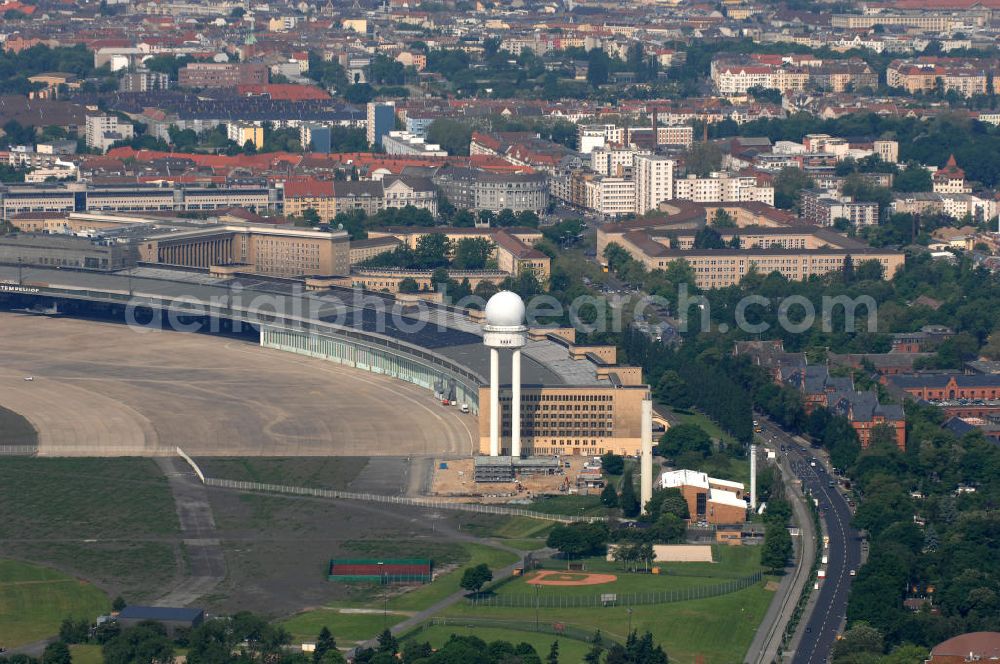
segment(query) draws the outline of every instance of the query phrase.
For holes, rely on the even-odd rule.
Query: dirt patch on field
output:
[[[586,586],[606,584],[617,581],[617,576],[612,574],[604,574],[580,572],[540,571],[535,574],[525,582],[532,585],[551,586]]]

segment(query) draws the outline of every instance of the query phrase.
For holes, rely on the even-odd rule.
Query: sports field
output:
[[[657,591],[679,591],[721,584],[753,574],[761,569],[759,563],[760,547],[735,547],[713,545],[713,558],[718,562],[666,563],[655,563],[660,570],[659,574],[625,572],[621,564],[601,558],[591,558],[572,562],[583,565],[583,570],[567,570],[565,560],[544,560],[543,583],[535,583],[539,576],[530,573],[498,587],[495,594],[500,598],[513,595],[532,595],[536,592],[553,597],[590,597],[606,593],[643,593]],[[560,577],[553,577],[552,574],[566,575],[560,584]],[[576,574],[582,575],[578,580]]]
[[[387,605],[381,587],[358,585],[359,589],[367,588],[367,598],[361,601],[333,603],[294,615],[280,622],[297,640],[312,640],[323,626],[328,627],[337,639],[347,642],[366,640],[375,636],[384,628],[383,612],[387,607],[390,626],[460,590],[459,584],[463,569],[483,562],[493,569],[502,568],[516,561],[516,555],[476,543],[463,543],[449,546],[458,555],[449,563],[450,571],[441,574],[431,583],[404,592],[398,587],[388,589]],[[418,552],[413,543],[402,542],[392,543],[372,541],[366,550],[355,543],[352,550],[367,554],[394,555],[401,551]],[[441,556],[430,555],[438,566]]]
[[[93,619],[110,609],[110,603],[106,595],[91,584],[46,568],[10,560],[0,560],[0,647],[10,648],[40,640],[56,634],[63,619],[68,617]]]
[[[598,630],[617,640],[625,640],[629,625],[640,632],[650,631],[657,642],[661,643],[673,663],[692,664],[699,660],[705,664],[731,664],[741,661],[747,650],[773,596],[763,581],[751,588],[715,598],[682,602],[634,607],[630,616],[625,607],[554,609],[538,609],[539,619],[548,625],[559,624],[592,632]],[[529,620],[534,617],[534,609],[477,607],[461,602],[443,613],[450,618],[470,617],[495,620],[514,621]],[[505,638],[515,640],[521,632],[510,631]]]
[[[585,569],[581,572],[566,570],[565,561],[545,561],[545,571],[569,576],[603,574],[616,576],[615,581],[596,585],[532,585],[533,573],[501,585],[496,590],[497,599],[502,602],[506,596],[528,597],[527,607],[477,606],[464,602],[447,609],[443,614],[450,618],[468,617],[489,620],[516,621],[533,618],[535,613],[530,600],[536,595],[547,600],[570,599],[613,593],[620,595],[653,591],[683,590],[715,585],[750,575],[760,570],[759,547],[732,547],[717,545],[712,547],[715,563],[656,563],[662,573],[658,575],[625,572],[619,563],[593,558],[573,562],[582,563]],[[631,626],[641,632],[649,630],[668,652],[672,662],[693,662],[701,655],[707,664],[730,664],[741,660],[773,596],[764,580],[747,589],[712,598],[632,607]],[[629,626],[629,610],[623,606],[578,608],[544,608],[544,599],[538,611],[539,621],[548,624],[562,624],[590,632],[598,630],[617,640],[625,641]],[[516,634],[512,631],[507,638],[513,641]]]

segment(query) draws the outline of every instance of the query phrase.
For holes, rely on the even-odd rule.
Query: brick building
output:
[[[678,488],[687,502],[691,522],[706,522],[710,524],[742,524],[746,521],[747,503],[744,499],[744,484],[713,478],[702,472],[683,469],[664,472],[660,479],[660,488]]]

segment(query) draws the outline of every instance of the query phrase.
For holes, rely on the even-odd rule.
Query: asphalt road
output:
[[[819,556],[827,556],[828,563],[819,567],[826,570],[826,579],[818,579],[820,586],[803,619],[805,624],[801,639],[792,659],[792,664],[822,664],[828,661],[837,636],[842,631],[852,577],[850,573],[861,565],[861,546],[859,534],[851,525],[852,514],[846,498],[839,488],[823,456],[816,450],[800,445],[788,434],[772,423],[763,421],[765,439],[775,442],[780,453],[780,446],[784,444],[793,472],[802,480],[803,490],[819,501],[820,513],[829,542],[827,548],[821,548]]]

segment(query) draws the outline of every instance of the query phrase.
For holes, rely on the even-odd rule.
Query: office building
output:
[[[367,139],[369,146],[373,147],[382,145],[383,137],[395,130],[395,102],[369,102],[367,106]]]
[[[269,82],[269,71],[267,65],[263,63],[213,63],[193,62],[180,69],[178,73],[178,86],[188,88],[233,88],[243,85],[261,85]]]

